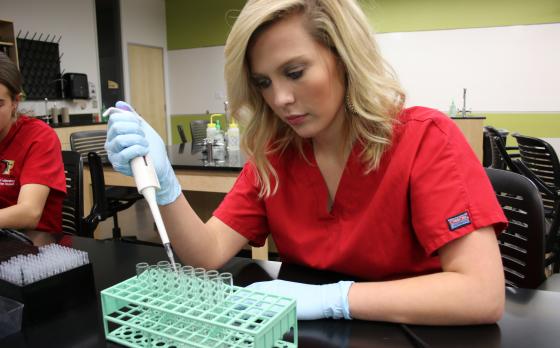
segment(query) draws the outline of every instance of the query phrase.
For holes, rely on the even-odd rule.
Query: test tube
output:
[[[159,267],[164,268],[166,267],[164,266],[169,266],[172,264],[168,261],[164,260],[160,261],[158,261],[156,265]]]
[[[186,294],[188,293],[191,288],[193,280],[194,273],[194,269],[191,265],[186,265],[181,267],[180,271],[181,287],[181,291],[182,291]]]
[[[158,266],[156,265],[150,265],[148,268],[148,279],[147,277],[149,289],[155,291],[159,289],[159,277]]]
[[[224,272],[219,275],[220,295],[221,299],[220,299],[222,303],[226,301],[233,291],[233,278],[232,274],[228,272]]]
[[[160,288],[167,290],[171,289],[171,285],[172,281],[171,276],[172,272],[172,266],[170,262],[168,261],[159,261],[158,263],[157,261],[157,266],[159,281]]]
[[[148,276],[147,272],[149,268],[149,264],[146,262],[141,262],[136,264],[136,272],[137,280],[139,285],[142,286],[146,285],[146,281]]]
[[[173,263],[171,266],[169,270],[169,272],[167,276],[169,281],[169,285],[170,290],[174,296],[180,296],[181,294],[181,290],[180,275],[179,270],[181,269],[181,265],[179,262],[175,262],[175,270],[173,267]]]
[[[193,274],[194,276],[192,289],[191,290],[193,294],[193,295],[198,302],[201,303],[205,301],[204,286],[206,278],[206,271],[204,268],[198,267],[193,269]],[[196,306],[199,303],[195,303]]]
[[[215,270],[210,270],[206,272],[205,292],[205,296],[207,300],[208,305],[213,305],[218,302],[218,295],[217,297],[218,288],[219,272]]]

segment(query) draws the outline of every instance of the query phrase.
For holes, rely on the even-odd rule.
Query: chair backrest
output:
[[[106,130],[95,130],[91,131],[85,131],[75,132],[70,135],[70,142],[71,150],[78,152],[82,157],[82,161],[88,161],[87,157],[89,152],[94,152],[98,154],[102,159],[102,161],[107,161],[107,153],[104,146],[106,140],[107,134]]]
[[[491,167],[492,165],[492,157],[493,155],[492,150],[492,146],[489,132],[484,127],[483,129],[483,154],[482,163],[484,167]]]
[[[208,120],[192,120],[194,121],[190,121],[190,126],[191,136],[193,144],[198,145],[203,143],[203,141],[206,137],[206,132],[207,126],[209,122]]]
[[[66,179],[66,186],[67,194],[63,203],[62,214],[62,229],[64,233],[89,237],[92,237],[87,230],[83,228],[83,179],[83,163],[80,154],[74,151],[62,151],[63,160]]]
[[[548,143],[541,139],[515,133],[511,135],[517,140],[521,159],[526,166],[549,187],[556,192],[560,190],[560,163],[557,155],[553,147]]]
[[[188,141],[188,140],[185,134],[183,125],[179,124],[177,126],[178,133],[180,137],[181,141],[181,143],[187,143]]]
[[[502,152],[506,152],[506,147],[507,133],[501,132],[495,128],[491,126],[485,126],[484,131],[488,138],[490,150],[490,154],[491,162],[490,167],[497,169],[507,169],[508,165],[504,156]],[[503,149],[503,151],[500,150]]]
[[[106,196],[106,191],[104,179],[103,164],[101,158],[97,153],[92,151],[87,154],[88,164],[90,172],[93,200],[93,204],[91,212],[87,219],[88,221],[93,222],[94,220],[101,221],[105,220],[109,216],[113,216],[109,211],[109,207],[108,200]]]
[[[545,233],[544,210],[538,189],[532,181],[522,175],[508,171],[489,168],[485,168],[501,206],[509,222],[508,228],[500,234],[498,238],[507,286],[525,288],[536,288],[545,280]]]

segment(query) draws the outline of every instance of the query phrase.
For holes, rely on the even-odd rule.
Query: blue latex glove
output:
[[[286,297],[295,298],[297,305],[297,318],[300,320],[313,320],[327,318],[342,319],[340,318],[351,319],[348,302],[348,293],[353,281],[341,281],[337,283],[322,285],[313,285],[281,280],[273,280],[271,281],[259,282],[249,285],[248,288],[259,291]]]
[[[105,145],[110,162],[115,170],[128,176],[132,176],[130,161],[134,158],[145,155],[149,153],[155,168],[156,172],[161,188],[156,193],[156,200],[159,205],[166,205],[175,201],[181,193],[181,188],[167,156],[166,149],[162,139],[152,127],[136,113],[134,109],[127,103],[119,101],[111,111],[108,126],[107,139]]]

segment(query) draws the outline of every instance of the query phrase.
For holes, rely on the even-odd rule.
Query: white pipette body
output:
[[[135,182],[139,193],[141,193],[147,201],[153,217],[160,237],[168,257],[174,270],[177,271],[175,262],[169,239],[156,201],[156,189],[160,189],[160,185],[153,164],[149,155],[133,158],[130,163]]]
[[[166,253],[172,264],[174,270],[176,271],[176,266],[171,246],[156,200],[155,190],[161,188],[153,164],[149,155],[145,156],[140,156],[133,159],[130,162],[133,175],[139,193],[143,195],[148,203],[158,231],[161,240],[165,249]],[[120,112],[124,111],[115,107],[109,107],[103,114],[103,116],[112,115],[110,114]]]

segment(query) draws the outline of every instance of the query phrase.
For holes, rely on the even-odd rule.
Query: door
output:
[[[128,56],[131,102],[135,109],[159,134],[165,143],[167,143],[166,120],[165,91],[164,76],[163,53],[163,49],[158,47],[154,47],[132,44],[128,44]]]

